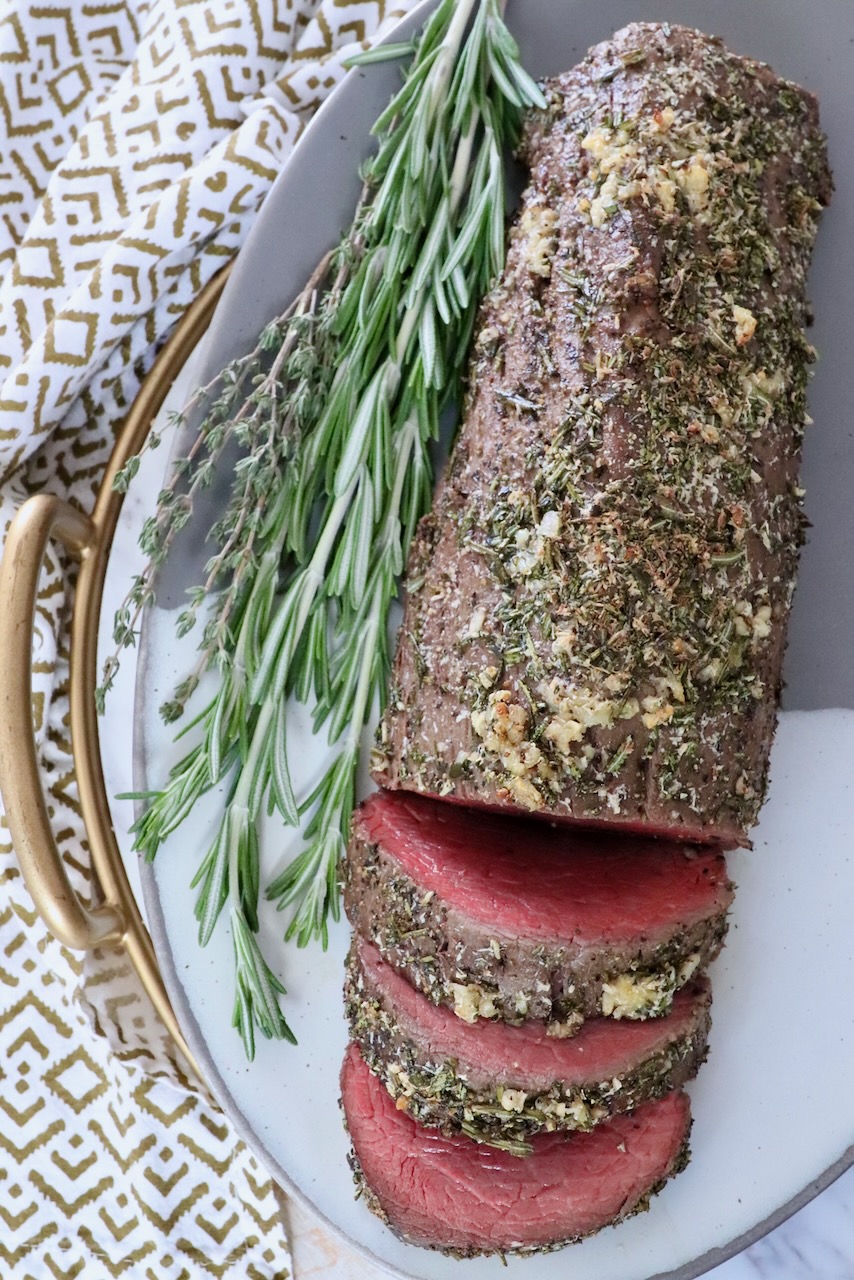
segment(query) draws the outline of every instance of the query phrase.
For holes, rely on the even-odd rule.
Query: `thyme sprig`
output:
[[[504,247],[504,154],[516,138],[523,108],[543,102],[503,21],[499,0],[442,0],[415,41],[401,88],[374,125],[378,149],[363,168],[364,190],[352,226],[290,311],[265,331],[255,350],[202,392],[203,418],[195,451],[180,463],[142,537],[151,565],[137,581],[115,628],[118,647],[133,642],[140,612],[151,600],[156,569],[231,445],[242,449],[227,510],[210,533],[218,549],[177,624],[181,633],[193,626],[203,605],[213,606],[203,631],[198,666],[162,710],[167,721],[181,715],[204,670],[216,666],[220,686],[193,724],[201,738],[172,771],[164,789],[145,795],[147,807],[135,825],[136,846],[150,859],[207,790],[226,781],[227,801],[218,833],[195,878],[200,941],[205,944],[227,903],[234,937],[237,989],[234,1019],[251,1058],[256,1027],[267,1036],[290,1036],[277,999],[283,992],[257,946],[260,819],[265,807],[295,827],[305,817],[304,848],[266,890],[269,898],[291,913],[286,935],[304,946],[314,936],[326,943],[328,918],[339,916],[338,873],[354,803],[361,732],[384,693],[390,662],[387,619],[416,523],[429,504],[433,484],[429,450],[444,409],[459,395],[461,371],[479,299],[501,267]],[[325,729],[332,751],[330,766],[312,794],[297,798],[289,771],[288,700],[313,701],[315,731]],[[371,51],[362,61],[401,55],[396,48]]]
[[[169,478],[158,496],[156,513],[143,523],[139,543],[148,560],[114,618],[115,651],[107,660],[96,696],[100,713],[117,671],[121,650],[135,643],[144,610],[154,603],[156,572],[165,562],[178,533],[189,521],[197,497],[215,481],[230,451],[241,451],[233,467],[234,481],[224,514],[208,533],[217,550],[207,563],[205,581],[191,590],[189,604],[176,621],[179,636],[193,628],[200,609],[214,591],[222,589],[200,642],[198,667],[163,708],[167,722],[179,718],[205,669],[229,663],[228,641],[239,628],[241,612],[257,573],[274,566],[277,576],[282,540],[275,535],[281,521],[277,508],[269,508],[271,497],[281,492],[283,471],[292,455],[294,438],[318,411],[328,378],[323,361],[328,341],[329,317],[344,276],[340,273],[332,292],[323,299],[320,290],[328,274],[331,255],[326,255],[297,299],[263,330],[255,347],[194,393],[179,414],[170,415],[169,428],[179,429],[196,413],[203,419],[187,455],[173,462]],[[146,453],[160,446],[161,434],[152,430],[139,454],[131,457],[115,479],[115,489],[126,493]],[[264,367],[265,358],[273,350],[276,356]]]

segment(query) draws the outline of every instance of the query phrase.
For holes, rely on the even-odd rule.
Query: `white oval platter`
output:
[[[840,273],[854,239],[854,167],[850,163],[850,85],[854,64],[854,8],[848,0],[754,0],[736,5],[720,0],[599,0],[509,0],[508,18],[534,75],[556,73],[576,63],[588,47],[631,19],[682,21],[718,33],[737,51],[762,58],[819,93],[837,181],[836,201],[824,220],[812,283],[817,318],[814,339],[822,355],[810,398],[815,425],[808,438],[804,468],[814,529],[803,559],[786,669],[787,703],[773,753],[771,792],[751,852],[730,855],[738,892],[728,946],[714,969],[714,1023],[710,1061],[691,1088],[695,1117],[692,1165],[639,1217],[561,1253],[508,1263],[536,1280],[641,1280],[698,1275],[768,1230],[854,1160],[854,1100],[845,1085],[854,1075],[854,1003],[846,990],[854,955],[849,905],[854,899],[852,760],[854,747],[854,612],[853,441],[847,422],[847,335],[854,331],[854,294]],[[337,1075],[347,1036],[341,1006],[342,965],[349,934],[344,922],[332,930],[328,952],[282,944],[282,921],[270,907],[262,912],[261,941],[288,989],[287,1012],[300,1044],[260,1043],[255,1064],[248,1064],[230,1023],[232,1000],[231,941],[223,925],[205,951],[199,951],[188,883],[213,834],[217,800],[212,797],[141,873],[143,897],[167,987],[188,1041],[220,1103],[288,1190],[313,1208],[354,1245],[394,1274],[437,1280],[456,1266],[476,1280],[500,1275],[496,1258],[460,1263],[402,1244],[354,1198],[338,1104]],[[312,123],[267,203],[240,257],[191,380],[201,381],[250,344],[263,324],[286,304],[349,219],[358,189],[357,164],[369,145],[368,128],[396,84],[397,71],[388,66],[353,71]],[[158,606],[147,617],[138,675],[135,732],[137,786],[160,785],[178,752],[156,709],[193,660],[192,637],[179,644],[174,637],[174,608],[197,577],[205,519],[202,511],[162,580]],[[306,709],[293,708],[303,778],[310,781],[323,766],[325,743],[312,737]],[[294,835],[271,825],[264,834],[263,878],[275,875],[294,848]],[[429,8],[429,0],[404,25],[411,25]],[[209,510],[222,500],[214,489]]]

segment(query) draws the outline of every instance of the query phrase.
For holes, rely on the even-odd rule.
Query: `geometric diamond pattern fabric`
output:
[[[86,958],[91,970],[44,931],[28,900],[8,842],[0,835],[0,987],[0,1274],[5,1280],[121,1276],[137,1280],[188,1280],[196,1276],[285,1277],[288,1273],[287,1243],[271,1181],[174,1056],[133,973],[118,951]],[[102,1020],[122,1001],[125,1043],[117,1049]]]
[[[412,5],[410,0],[388,8],[383,0],[110,0],[106,3],[0,0],[0,539],[19,503],[36,491],[56,492],[89,509],[118,427],[162,342],[200,289],[237,250],[307,120],[342,76],[344,58]],[[4,1280],[191,1280],[204,1276],[269,1280],[289,1274],[288,1249],[273,1183],[177,1056],[127,958],[119,950],[76,954],[59,945],[37,918],[16,864],[5,816],[0,808],[0,1277]],[[73,884],[86,899],[90,877],[70,752],[67,699],[69,571],[60,554],[50,548],[43,569],[34,636],[34,721],[51,820]]]

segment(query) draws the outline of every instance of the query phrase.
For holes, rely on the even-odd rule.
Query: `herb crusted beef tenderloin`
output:
[[[354,1044],[347,1050],[341,1075],[342,1102],[353,1149],[351,1162],[356,1182],[368,1205],[405,1241],[463,1256],[500,1252],[535,1252],[575,1241],[648,1207],[649,1199],[687,1162],[691,1112],[686,1094],[676,1091],[583,1134],[537,1134],[532,1141],[533,1152],[526,1160],[485,1146],[463,1135],[443,1136],[417,1125],[391,1098],[382,1083],[368,1069]]]
[[[820,212],[831,186],[815,99],[761,64],[730,54],[718,40],[685,28],[635,23],[595,49],[577,69],[547,83],[548,111],[531,116],[522,149],[532,175],[510,240],[505,271],[484,305],[470,373],[464,425],[432,514],[422,525],[409,565],[409,592],[386,716],[380,730],[375,776],[382,785],[590,823],[731,846],[743,844],[763,799],[803,517],[797,484],[809,362],[805,278]]]
[[[530,1019],[551,1023],[551,1034],[571,1036],[589,1016],[642,1019],[668,1014],[675,991],[708,965],[721,948],[732,891],[723,854],[670,843],[613,838],[498,814],[480,813],[406,793],[378,792],[357,809],[344,869],[344,905],[355,931],[375,944],[385,961],[434,1002],[448,1005],[467,1023],[484,1017],[517,1024]]]
[[[591,1018],[573,1038],[554,1038],[541,1023],[529,1022],[520,1027],[480,1020],[473,1026],[464,1024],[442,1005],[434,1005],[386,964],[372,945],[356,937],[348,959],[345,1002],[352,1035],[370,1069],[380,1077],[398,1106],[415,1120],[448,1133],[462,1132],[475,1139],[522,1154],[530,1152],[529,1138],[538,1131],[585,1130],[683,1084],[695,1074],[705,1056],[710,1022],[711,988],[703,978],[678,992],[668,1017],[638,1021]]]

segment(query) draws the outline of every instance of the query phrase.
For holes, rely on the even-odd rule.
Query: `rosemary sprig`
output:
[[[196,451],[180,464],[143,536],[151,562],[117,623],[117,645],[133,643],[139,612],[152,598],[153,574],[232,441],[243,449],[227,511],[211,532],[218,548],[178,625],[189,630],[211,592],[218,592],[202,636],[198,667],[162,711],[168,720],[181,714],[203,670],[215,665],[220,677],[217,693],[193,723],[201,738],[174,769],[163,789],[146,796],[147,807],[135,826],[136,844],[150,859],[208,789],[228,778],[228,798],[220,829],[195,878],[201,942],[207,942],[226,902],[232,924],[237,975],[236,1022],[251,1058],[256,1025],[265,1035],[290,1035],[279,1007],[280,988],[257,947],[258,823],[265,805],[293,826],[306,816],[304,849],[268,887],[267,895],[291,915],[286,934],[304,945],[316,935],[326,942],[328,916],[338,919],[338,869],[352,815],[361,731],[384,693],[390,660],[386,622],[415,525],[429,504],[433,481],[428,451],[444,408],[459,395],[461,371],[479,299],[502,266],[504,239],[504,152],[515,140],[524,106],[544,103],[519,62],[517,48],[503,22],[499,0],[442,0],[415,42],[401,88],[374,126],[378,150],[364,167],[364,190],[353,225],[292,309],[263,334],[257,349],[203,392],[205,408]],[[325,728],[332,750],[331,765],[311,796],[296,797],[289,771],[287,700],[315,702],[315,730]],[[370,52],[362,61],[401,55],[398,47]]]

